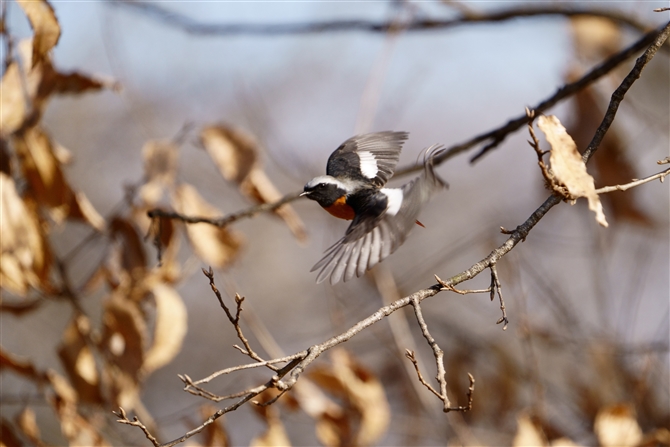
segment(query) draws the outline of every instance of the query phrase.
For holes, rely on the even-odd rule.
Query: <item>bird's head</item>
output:
[[[329,207],[338,199],[343,196],[348,194],[348,189],[346,185],[332,176],[325,175],[317,177],[308,182],[304,187],[304,191],[301,195],[318,202],[323,207]]]

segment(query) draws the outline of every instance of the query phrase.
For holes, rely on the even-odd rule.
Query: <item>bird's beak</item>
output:
[[[310,194],[312,192],[310,191],[305,191],[303,192],[298,196],[302,197]]]

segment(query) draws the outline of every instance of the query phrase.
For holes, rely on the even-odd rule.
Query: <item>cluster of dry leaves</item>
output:
[[[69,151],[53,140],[40,121],[48,100],[54,96],[120,88],[115,82],[75,72],[64,74],[55,68],[50,55],[60,36],[60,27],[51,6],[45,1],[16,0],[30,21],[34,33],[33,38],[18,42],[11,50],[2,80],[0,190],[2,200],[0,278],[1,290],[16,299],[2,300],[2,311],[19,317],[37,309],[44,300],[60,300],[71,306],[74,314],[62,334],[57,354],[65,375],[0,347],[0,369],[4,375],[8,371],[35,385],[59,422],[62,434],[70,445],[102,446],[111,444],[109,423],[114,419],[110,410],[120,407],[139,415],[148,428],[156,429],[139,396],[144,382],[153,372],[171,362],[180,351],[187,329],[187,311],[176,287],[185,277],[178,260],[180,229],[197,255],[212,268],[226,268],[240,255],[244,240],[240,232],[204,223],[186,225],[167,218],[148,218],[147,211],[159,208],[206,219],[221,217],[222,211],[207,202],[192,185],[176,180],[179,145],[176,141],[148,141],[143,149],[145,175],[128,196],[124,210],[103,218],[82,193],[70,187],[63,167],[72,160]],[[314,420],[316,437],[324,446],[371,445],[380,441],[388,429],[391,416],[390,405],[380,379],[357,362],[345,349],[331,350],[329,361],[315,365],[291,391],[274,405],[253,407],[268,428],[251,442],[256,446],[290,445],[290,439],[280,417],[280,411],[302,411]],[[210,125],[199,131],[201,144],[226,180],[238,186],[240,193],[255,204],[273,203],[283,197],[262,169],[259,143],[246,132],[224,125]],[[542,118],[539,123],[552,146],[551,163],[553,173],[574,197],[587,197],[601,225],[607,226],[592,180],[567,132],[553,118]],[[68,260],[54,250],[50,238],[55,230],[75,222],[89,226],[93,238],[105,240],[104,256],[87,280],[77,286],[68,279]],[[650,442],[668,442],[668,430],[655,430],[644,435],[628,406],[600,407],[595,418],[595,431],[601,446],[646,445]],[[1,418],[2,446],[21,446],[27,440],[36,445],[45,445],[35,411],[28,404],[13,420]],[[574,445],[564,438],[549,439],[546,427],[530,417],[520,417],[514,445]],[[230,437],[221,419],[205,428],[198,445],[211,446],[228,445]],[[274,210],[298,240],[306,238],[304,225],[289,204]],[[81,299],[102,295],[101,327],[81,309]],[[149,259],[144,235],[150,235],[162,255],[159,266]],[[274,396],[272,390],[260,396],[260,403],[270,401]],[[207,403],[201,409],[204,418],[215,410]],[[8,38],[6,25],[1,28]]]
[[[112,442],[104,436],[114,418],[110,410],[121,407],[139,415],[152,429],[156,428],[140,399],[141,386],[150,374],[170,362],[180,352],[187,329],[187,310],[175,287],[184,277],[177,258],[180,242],[178,227],[182,228],[194,252],[208,265],[223,269],[236,260],[245,241],[240,233],[208,224],[183,225],[167,218],[148,218],[147,211],[160,208],[206,219],[223,216],[221,210],[208,203],[193,186],[176,180],[179,145],[174,141],[148,141],[143,148],[145,178],[129,192],[124,210],[102,218],[83,193],[70,187],[63,168],[72,158],[68,150],[53,140],[40,121],[49,98],[61,94],[74,94],[121,88],[116,83],[80,73],[60,73],[54,66],[50,55],[60,36],[60,26],[50,5],[45,1],[18,1],[34,31],[33,38],[18,42],[2,79],[2,100],[0,188],[2,202],[0,284],[3,291],[18,299],[2,300],[2,311],[21,316],[39,308],[43,300],[65,299],[73,308],[73,317],[63,332],[58,354],[65,377],[52,368],[40,369],[35,362],[0,348],[0,368],[4,374],[9,371],[36,385],[60,423],[62,434],[70,445],[105,446]],[[304,380],[285,405],[304,410],[315,419],[318,438],[326,445],[371,445],[384,433],[390,416],[381,383],[343,350],[333,353],[331,366],[321,366],[310,373],[311,381]],[[224,125],[213,125],[202,128],[199,140],[225,179],[237,185],[242,195],[255,204],[272,203],[283,197],[263,171],[259,158],[260,146],[250,134]],[[84,223],[93,232],[82,244],[97,238],[105,241],[104,257],[84,284],[74,285],[68,278],[68,261],[54,250],[49,239],[53,232],[72,222]],[[37,445],[44,445],[36,413],[28,404],[13,421],[2,419],[2,446],[22,446],[25,439]],[[275,406],[257,407],[258,414],[267,422],[268,430],[254,440],[254,445],[290,445]],[[274,210],[299,241],[307,238],[303,223],[289,204]],[[89,297],[102,295],[102,327],[93,326],[96,319],[82,311],[80,301]],[[204,434],[203,445],[226,445],[227,436],[221,425],[212,424]],[[155,267],[146,250],[145,235],[150,235],[161,252],[161,264]],[[337,404],[326,392],[338,397],[345,403]]]

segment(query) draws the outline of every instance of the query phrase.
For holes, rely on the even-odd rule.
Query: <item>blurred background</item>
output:
[[[202,200],[222,215],[254,205],[253,195],[223,175],[203,130],[213,125],[252,137],[256,164],[281,195],[299,191],[310,178],[323,174],[329,153],[353,134],[385,130],[409,131],[399,166],[413,166],[423,149],[438,142],[448,147],[498,127],[552,95],[558,88],[641,37],[644,32],[624,23],[558,14],[521,17],[499,22],[466,23],[445,29],[403,30],[401,25],[423,19],[443,20],[535,6],[530,3],[389,2],[361,3],[51,2],[62,33],[50,57],[59,73],[75,71],[115,82],[121,87],[92,93],[53,96],[41,117],[41,127],[72,156],[62,169],[71,188],[84,194],[106,223],[101,229],[85,222],[45,220],[55,265],[65,264],[81,308],[36,285],[22,292],[3,288],[3,305],[36,301],[35,308],[26,313],[2,312],[2,348],[27,360],[38,370],[54,370],[77,386],[63,348],[74,317],[84,315],[91,327],[90,344],[114,337],[107,319],[112,298],[125,291],[100,268],[132,244],[148,275],[161,269],[143,214],[156,206],[201,216],[206,208],[186,205]],[[381,428],[362,445],[525,445],[520,434],[527,420],[548,442],[562,437],[583,445],[606,445],[595,429],[598,415],[611,413],[638,422],[642,440],[662,443],[661,429],[670,426],[670,387],[668,371],[670,264],[668,184],[652,183],[603,197],[610,228],[599,228],[583,201],[554,207],[527,238],[498,264],[510,323],[505,333],[499,324],[500,306],[485,294],[463,296],[444,292],[426,301],[423,309],[431,332],[443,349],[451,399],[465,406],[469,371],[478,380],[472,412],[443,414],[440,401],[419,385],[403,349],[416,349],[426,378],[434,378],[434,360],[410,309],[403,309],[344,344],[360,375],[381,383],[390,414],[374,414]],[[243,327],[254,349],[266,358],[291,354],[339,334],[395,297],[402,297],[469,268],[505,240],[498,227],[514,229],[548,197],[525,126],[475,163],[469,161],[478,148],[445,161],[437,171],[451,186],[422,211],[421,223],[400,249],[366,277],[333,286],[316,283],[311,267],[348,226],[304,199],[292,203],[291,226],[267,212],[229,226],[231,254],[215,270],[215,282],[232,308],[235,292],[245,297]],[[231,345],[240,343],[200,270],[213,263],[183,225],[175,223],[167,265],[176,272],[159,278],[135,300],[148,328],[147,346],[156,341],[156,281],[168,283],[184,306],[187,331],[162,366],[136,379],[136,397],[125,401],[108,390],[100,398],[78,399],[77,412],[111,445],[148,445],[140,429],[114,423],[114,403],[127,402],[166,442],[202,423],[204,399],[185,393],[177,373],[200,379],[218,370],[250,361]],[[630,90],[596,159],[589,166],[598,187],[624,183],[656,173],[669,148],[669,65],[667,43]],[[2,429],[35,443],[26,430],[26,408],[31,408],[44,443],[85,445],[69,436],[44,387],[6,362],[2,371]],[[232,445],[256,444],[271,424],[279,424],[292,445],[328,443],[314,430],[319,419],[305,409],[305,400],[277,402],[277,415],[258,414],[248,405],[223,417],[223,426]],[[632,58],[590,87],[551,109],[583,149],[588,144],[613,92],[635,62]],[[603,2],[578,4],[546,3],[547,8],[591,8],[626,17],[651,29],[665,23],[668,13],[651,12],[667,2]],[[254,31],[254,25],[336,22],[346,20],[399,23],[396,34],[361,30],[272,33]],[[17,58],[17,42],[33,34],[21,6],[6,2],[3,60]],[[271,374],[257,369],[216,378],[207,389],[226,395],[267,381]],[[339,394],[315,377],[311,379],[345,412],[350,433],[360,433],[365,413],[344,390]],[[161,193],[151,193],[153,155],[169,157]],[[111,362],[102,349],[93,353],[103,387],[105,365]],[[460,287],[473,289],[489,287],[487,272]],[[333,367],[339,357],[324,354],[316,371]],[[338,435],[332,445],[352,445],[354,438]],[[15,182],[21,187],[19,161],[12,155]],[[240,29],[224,33],[216,24],[241,24]],[[186,192],[185,183],[196,188],[198,200]],[[195,437],[190,445],[207,445],[208,440]],[[411,174],[391,182],[402,185]]]

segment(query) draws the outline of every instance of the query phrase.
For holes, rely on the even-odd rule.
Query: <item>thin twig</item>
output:
[[[490,292],[491,300],[493,300],[497,291],[499,299],[502,316],[495,324],[499,324],[503,323],[503,331],[507,329],[509,321],[506,314],[506,310],[502,293],[502,288],[497,271],[496,265],[495,263],[490,266],[491,276],[491,281]]]
[[[141,423],[137,417],[134,417],[133,420],[128,419],[125,410],[120,407],[118,412],[112,411],[113,414],[118,417],[117,422],[128,425],[135,426],[141,429],[144,433],[147,439],[156,447],[160,446],[160,444],[156,438],[151,434],[145,425]]]
[[[422,379],[419,371],[418,366],[412,358],[408,356],[416,368],[419,379],[430,390],[443,402],[443,410],[446,414],[451,411],[470,411],[472,404],[472,393],[469,394],[469,406],[464,406],[452,407],[447,392],[446,372],[444,364],[444,353],[430,333],[422,313],[419,298],[412,298],[411,303],[414,310],[417,321],[424,337],[431,348],[435,357],[437,372],[436,378],[440,386],[440,393],[436,392],[433,387],[428,385],[426,381]],[[474,378],[468,373],[471,380],[471,387],[474,391]]]
[[[221,306],[224,310],[229,320],[234,327],[238,337],[243,344],[245,349],[243,350],[236,346],[239,350],[253,359],[259,362],[264,362],[266,366],[275,372],[278,368],[264,361],[251,347],[248,340],[244,335],[240,325],[240,317],[242,310],[242,305],[244,298],[237,294],[235,296],[236,312],[234,317],[227,306],[226,306],[220,293],[214,282],[214,276],[212,267],[210,266],[208,271],[204,269],[202,269],[203,274],[209,279],[209,283],[212,290],[215,294]]]
[[[622,185],[617,185],[600,188],[595,191],[598,194],[602,194],[611,192],[616,191],[625,191],[632,188],[659,179],[662,183],[665,177],[670,174],[670,167],[668,169],[642,179],[633,181],[629,183]]]

